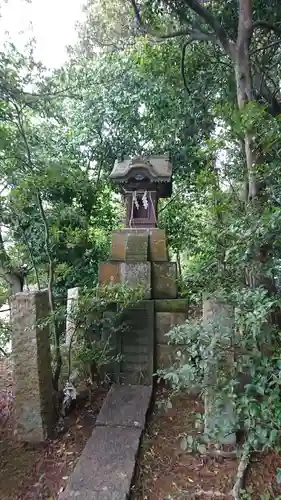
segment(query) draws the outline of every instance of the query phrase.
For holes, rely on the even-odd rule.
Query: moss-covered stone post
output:
[[[216,436],[216,441],[221,444],[235,444],[236,440],[235,425],[235,409],[233,399],[226,394],[222,396],[223,390],[216,390],[218,382],[219,373],[221,368],[227,372],[233,368],[234,358],[232,347],[234,331],[234,308],[220,299],[214,296],[211,297],[206,295],[203,300],[203,322],[206,329],[206,333],[210,336],[209,343],[210,347],[214,342],[214,350],[210,349],[211,354],[209,358],[206,362],[207,366],[205,372],[205,429],[204,433],[208,441],[208,436]],[[221,351],[217,356],[217,347],[219,343]]]
[[[12,350],[14,366],[15,400],[16,426],[15,432],[19,440],[34,443],[43,441],[52,434],[52,429],[54,422],[54,413],[52,393],[52,379],[50,345],[50,331],[47,320],[49,309],[48,294],[46,289],[42,291],[22,292],[13,296],[11,302],[12,342]]]

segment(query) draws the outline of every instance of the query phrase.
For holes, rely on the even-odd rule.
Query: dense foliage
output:
[[[106,258],[110,231],[121,224],[123,215],[120,201],[108,179],[115,158],[124,155],[170,153],[174,167],[174,190],[173,199],[160,205],[160,224],[167,229],[171,253],[176,258],[181,270],[181,292],[198,303],[203,292],[223,294],[225,302],[233,303],[238,312],[236,328],[241,332],[236,347],[248,351],[237,358],[238,373],[250,366],[252,381],[241,394],[237,407],[251,447],[258,449],[278,442],[280,429],[279,374],[279,348],[280,306],[279,293],[281,244],[280,235],[281,210],[280,127],[281,102],[279,77],[280,71],[281,4],[278,0],[230,1],[167,0],[134,2],[89,0],[85,5],[86,23],[79,26],[79,43],[69,51],[69,59],[60,70],[47,72],[40,62],[34,61],[32,45],[24,55],[9,45],[0,55],[0,152],[1,196],[0,270],[3,290],[1,297],[22,289],[24,283],[30,286],[49,286],[56,307],[56,299],[65,297],[67,288],[76,285],[91,287],[96,283],[97,262]],[[183,332],[192,355],[199,353],[205,361],[209,359],[209,347],[204,348],[204,326],[185,325]],[[201,382],[204,363],[199,366],[187,362],[189,356],[172,371],[184,370],[187,385],[189,375]],[[237,373],[230,373],[223,390],[230,387],[233,395]],[[269,356],[262,355],[265,337],[274,347]],[[182,380],[178,377],[176,386],[181,386]]]

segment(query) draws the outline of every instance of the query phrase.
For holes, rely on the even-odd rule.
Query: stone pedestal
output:
[[[44,291],[18,293],[12,297],[11,303],[12,339],[12,349],[14,361],[16,428],[17,435],[20,440],[30,442],[38,442],[43,441],[51,435],[54,422],[54,415],[52,397],[52,380],[49,332],[49,326],[40,326],[40,322],[44,322],[49,314],[48,293]]]
[[[121,362],[120,371],[120,381],[135,385],[136,384],[151,385],[154,372],[154,331],[155,327],[154,316],[154,302],[151,300],[144,300],[132,307],[128,308],[124,315],[126,329],[123,335],[122,342],[122,354],[123,358]]]
[[[154,299],[176,299],[178,291],[177,288],[177,267],[176,263],[172,262],[152,262],[152,295]]]
[[[146,230],[135,230],[125,230],[113,231],[112,235],[111,246],[111,260],[131,262],[129,261],[142,261],[146,262],[148,260],[148,256],[149,232]]]
[[[174,355],[176,347],[168,345],[168,340],[165,334],[175,325],[184,322],[187,316],[188,302],[184,299],[177,299],[177,268],[176,263],[168,261],[168,256],[165,232],[161,229],[151,228],[144,229],[125,229],[112,232],[111,261],[99,265],[99,284],[122,283],[132,287],[141,286],[145,289],[144,301],[126,311],[125,318],[128,324],[128,329],[122,334],[122,338],[113,339],[123,358],[118,370],[115,365],[112,375],[113,379],[130,384],[151,384],[154,374],[158,368],[168,366],[170,358]]]
[[[144,288],[144,298],[150,299],[151,295],[151,262],[106,262],[99,265],[99,283],[107,285],[112,284],[126,284],[131,287],[139,286]]]
[[[168,262],[168,255],[165,231],[157,228],[133,229],[126,228],[124,229],[112,232],[111,249],[110,260],[115,261],[140,261],[163,262]]]
[[[155,312],[155,319],[156,353],[156,358],[157,368],[167,368],[178,358],[177,353],[180,349],[180,345],[169,345],[169,338],[167,334],[170,330],[176,326],[183,324],[187,319],[187,313],[173,312]]]
[[[189,303],[188,299],[183,299],[179,298],[177,299],[159,299],[154,301],[155,303],[155,312],[157,312],[181,313],[187,315],[187,314],[189,307]]]

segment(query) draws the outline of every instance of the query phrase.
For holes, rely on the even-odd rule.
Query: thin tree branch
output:
[[[168,207],[168,205],[169,205],[174,202],[174,200],[178,198],[179,195],[183,193],[186,189],[186,186],[185,186],[177,192],[164,206],[165,207],[163,207],[159,210],[158,215]]]
[[[200,30],[191,23],[190,22],[190,27],[176,31],[172,32],[165,33],[161,33],[153,30],[142,21],[141,15],[138,7],[135,0],[130,0],[134,10],[135,16],[136,21],[139,28],[144,34],[147,34],[159,40],[163,40],[182,37],[189,36],[193,40],[198,40],[209,41],[213,43],[217,43],[216,39],[213,35]]]
[[[184,0],[184,3],[209,25],[215,33],[222,47],[226,53],[232,56],[233,54],[233,49],[232,45],[224,28],[211,12],[209,9],[207,9],[200,4],[198,0]]]
[[[40,213],[43,223],[44,227],[45,239],[45,248],[46,254],[48,258],[49,264],[49,275],[48,290],[50,310],[52,317],[52,323],[54,336],[56,356],[56,365],[54,375],[54,388],[57,389],[58,380],[62,364],[62,360],[60,350],[60,343],[59,334],[54,317],[55,309],[53,297],[54,270],[53,261],[51,254],[50,247],[50,239],[49,228],[47,220],[45,213],[41,196],[39,192],[37,192],[37,199]]]
[[[184,43],[182,48],[181,63],[181,73],[184,85],[185,88],[188,93],[189,94],[190,94],[190,90],[187,83],[187,80],[185,72],[185,61],[186,49],[188,45],[193,41],[189,40]]]
[[[6,357],[8,357],[8,355],[4,349],[0,346],[0,352]]]
[[[251,56],[263,50],[268,50],[269,48],[279,46],[280,48],[280,40],[278,40],[270,43],[266,46],[260,47],[253,50],[250,53]]]
[[[45,249],[46,253],[49,263],[49,274],[48,293],[50,310],[52,317],[52,323],[56,355],[56,365],[53,380],[54,387],[57,391],[58,380],[62,364],[62,361],[60,349],[60,344],[59,333],[56,324],[54,316],[55,310],[53,296],[53,285],[54,277],[53,260],[51,255],[50,246],[50,239],[49,228],[40,192],[37,190],[36,196],[39,210],[42,220],[44,226],[45,240]],[[24,141],[25,145],[30,169],[34,168],[33,167],[33,163],[31,153],[28,142],[26,136],[23,124],[21,115],[17,105],[14,103],[15,108],[18,116],[18,127]]]
[[[31,260],[33,268],[35,273],[38,290],[40,290],[40,283],[38,270],[36,265],[34,257],[31,246],[30,247],[25,231],[21,228],[20,223],[20,221],[18,219],[20,229],[22,233],[24,241],[30,255]]]
[[[281,29],[279,28],[275,25],[269,22],[261,20],[257,20],[259,21],[254,22],[252,26],[252,31],[253,31],[258,28],[262,28],[270,31],[274,31],[280,38],[281,36]]]
[[[243,487],[244,477],[246,471],[249,464],[250,456],[249,446],[247,442],[244,446],[244,447],[241,459],[239,464],[236,478],[234,486],[231,492],[232,496],[233,496],[234,500],[239,500],[242,487]]]

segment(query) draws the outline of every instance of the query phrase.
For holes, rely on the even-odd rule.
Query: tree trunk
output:
[[[234,53],[235,76],[236,80],[237,97],[237,101],[239,109],[242,110],[249,102],[253,101],[251,70],[249,51],[249,47],[252,31],[252,0],[239,0],[239,15],[238,34],[236,46]],[[254,171],[255,159],[253,140],[252,136],[250,132],[245,132],[244,141],[248,180],[248,201],[254,201],[258,193],[256,180]]]

